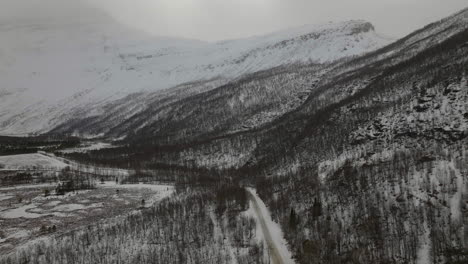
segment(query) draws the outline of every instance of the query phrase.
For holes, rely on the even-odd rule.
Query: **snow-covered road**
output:
[[[254,210],[255,211],[257,220],[260,224],[264,238],[266,245],[267,243],[272,264],[293,264],[295,263],[290,252],[287,247],[287,243],[283,237],[283,235],[280,226],[272,220],[271,216],[266,206],[257,194],[255,190],[251,188],[247,188],[248,192],[249,199]]]

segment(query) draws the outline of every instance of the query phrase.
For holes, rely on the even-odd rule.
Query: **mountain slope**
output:
[[[86,116],[95,116],[103,113],[104,105],[134,93],[152,92],[195,81],[216,79],[225,82],[246,74],[282,65],[311,62],[316,63],[327,63],[341,58],[362,54],[387,44],[389,40],[376,34],[371,24],[363,21],[353,21],[315,26],[308,26],[251,38],[213,43],[182,39],[151,37],[118,24],[110,18],[96,12],[87,12],[88,17],[76,20],[51,20],[44,19],[37,21],[2,21],[0,28],[3,40],[0,45],[0,55],[1,59],[0,72],[1,83],[0,92],[0,134],[17,134],[47,131],[73,117],[77,111]]]
[[[413,83],[429,78],[434,70],[448,65],[430,65],[430,70],[424,73],[425,67],[408,67],[410,60],[420,60],[426,56],[432,59],[437,46],[467,29],[468,11],[465,10],[441,21],[432,24],[386,47],[358,58],[328,65],[288,66],[256,73],[221,86],[212,85],[217,89],[204,88],[202,93],[187,96],[159,97],[149,97],[145,94],[135,97],[141,107],[137,111],[119,116],[126,108],[120,103],[109,107],[106,114],[85,119],[78,119],[65,123],[53,131],[70,133],[91,131],[95,134],[104,133],[112,137],[119,137],[131,133],[129,141],[144,142],[142,149],[150,142],[156,145],[170,145],[185,144],[187,148],[183,155],[176,154],[170,163],[182,163],[195,157],[195,163],[201,166],[240,167],[246,164],[275,164],[275,169],[296,167],[297,159],[290,156],[294,153],[304,153],[300,160],[312,165],[330,149],[328,145],[333,140],[340,140],[336,148],[342,148],[346,138],[341,136],[331,137],[332,133],[318,126],[318,122],[323,122],[332,117],[333,109],[345,108],[350,110],[344,116],[341,112],[333,115],[355,119],[355,123],[344,122],[354,127],[341,127],[352,132],[363,119],[378,113],[366,110],[375,107],[380,108],[400,104],[413,92],[411,88]],[[364,113],[357,112],[357,104],[352,102],[359,99],[365,95],[367,101]],[[323,143],[312,154],[306,145],[310,141]],[[189,84],[186,88],[198,90],[198,86],[206,87],[206,83]],[[284,154],[285,163],[273,162],[280,153]],[[131,102],[133,98],[127,98],[124,102]],[[332,126],[330,131],[335,131],[338,127]],[[398,72],[397,77],[387,77]],[[384,83],[387,90],[382,92]],[[369,94],[378,94],[369,98]],[[279,145],[281,150],[286,152],[278,152]]]
[[[85,154],[74,154],[73,158],[109,164],[152,168],[161,172],[152,176],[156,178],[180,171],[208,168],[220,175],[228,175],[257,185],[257,191],[282,227],[291,249],[299,263],[466,263],[468,239],[466,228],[468,216],[468,161],[467,157],[468,133],[468,8],[461,12],[426,27],[397,42],[364,56],[316,68],[312,65],[283,67],[250,75],[228,84],[181,100],[169,107],[161,119],[142,128],[129,138],[125,147]],[[291,97],[280,95],[282,90],[293,91],[304,84],[305,97],[285,112],[257,126],[237,129],[239,124],[249,124],[242,114],[259,113],[268,108],[268,104],[240,100],[239,96],[250,91],[257,95],[246,97],[250,99],[268,97],[269,90],[280,96],[267,100],[275,103],[274,109],[280,109],[282,99],[291,101]],[[241,111],[229,110],[232,98]]]
[[[468,71],[468,9],[456,15],[427,27],[398,42],[367,56],[357,59],[339,67],[337,76],[323,83],[323,87],[295,112],[264,134],[264,140],[259,143],[252,160],[269,174],[277,176],[260,180],[257,186],[262,197],[275,212],[300,263],[463,263],[468,261],[466,247],[468,239],[466,229],[468,190],[467,178],[468,112]],[[300,222],[292,227],[288,219],[292,209],[300,218]],[[465,19],[461,24],[460,17]]]

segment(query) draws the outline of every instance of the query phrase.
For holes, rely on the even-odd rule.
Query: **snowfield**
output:
[[[48,157],[59,162],[67,164],[71,169],[86,173],[90,173],[98,175],[102,175],[107,176],[112,175],[120,178],[124,178],[134,173],[134,171],[124,169],[116,168],[102,167],[84,164],[83,164],[57,156],[51,153],[44,153],[39,154]]]
[[[29,169],[46,170],[59,170],[64,168],[68,166],[67,164],[59,160],[38,153],[36,154],[25,154],[6,156],[0,156],[0,166],[1,170],[25,170]]]
[[[112,148],[114,147],[112,144],[108,143],[101,142],[97,142],[95,143],[89,144],[85,144],[75,148],[70,148],[62,150],[59,151],[62,153],[76,153],[74,152],[82,153],[90,151],[104,149],[108,148]]]
[[[0,222],[1,226],[0,233],[0,253],[9,252],[17,247],[38,239],[47,239],[47,235],[52,235],[66,233],[74,229],[78,229],[84,226],[93,224],[97,221],[112,219],[135,211],[143,206],[148,207],[171,195],[174,190],[173,186],[165,185],[137,184],[126,184],[120,185],[113,182],[106,182],[102,184],[97,184],[96,189],[76,191],[59,196],[55,195],[44,196],[44,190],[53,190],[56,186],[51,184],[29,185],[20,185],[13,187],[0,187]],[[55,226],[55,231],[50,231],[51,226]],[[144,198],[145,203],[141,204]]]

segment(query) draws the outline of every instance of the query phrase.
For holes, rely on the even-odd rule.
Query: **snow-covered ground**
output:
[[[249,208],[245,211],[243,213],[245,216],[250,217],[256,219],[258,218],[258,216],[254,208],[254,206],[253,201],[249,201]],[[258,220],[256,222],[256,232],[255,239],[258,241],[256,242],[264,241],[264,236],[263,231],[260,224]]]
[[[0,156],[0,165],[2,165],[0,170],[37,170],[42,171],[46,170],[48,171],[57,172],[66,167],[68,167],[73,170],[79,171],[85,173],[89,173],[97,175],[117,177],[117,178],[121,179],[133,174],[133,171],[124,169],[117,168],[103,167],[83,164],[60,157],[58,157],[53,154],[44,152],[32,154],[23,154],[7,156]],[[16,188],[16,186],[11,187],[0,187],[0,190],[6,188]],[[31,185],[32,189],[37,185]],[[24,188],[25,186],[20,187]]]
[[[431,246],[430,233],[430,229],[427,225],[426,221],[424,227],[425,231],[424,234],[420,236],[418,249],[417,254],[416,264],[425,264],[432,263],[431,258]]]
[[[0,156],[0,164],[3,165],[1,170],[24,170],[28,169],[51,170],[59,170],[64,168],[68,165],[59,160],[37,153],[33,154],[25,154],[6,156]]]
[[[78,228],[84,225],[89,225],[103,219],[112,219],[129,213],[133,213],[142,206],[149,206],[171,195],[174,190],[174,186],[164,185],[138,184],[126,184],[120,185],[113,182],[106,182],[102,184],[97,184],[96,189],[72,192],[60,196],[54,195],[44,196],[44,190],[51,190],[55,187],[49,184],[31,185],[20,185],[13,187],[6,187],[0,188],[0,240],[0,254],[8,251],[28,241],[33,241],[44,235],[65,232]],[[44,232],[44,225],[47,229],[55,225],[57,231],[50,231]],[[142,200],[146,201],[142,205]]]
[[[51,153],[47,153],[43,152],[43,153],[39,154],[45,156],[57,161],[65,164],[71,168],[71,169],[87,173],[90,173],[98,175],[102,175],[106,176],[110,175],[118,177],[125,177],[130,175],[134,173],[133,171],[125,169],[105,167],[95,166],[91,165],[83,164],[57,156]]]
[[[5,211],[0,212],[0,218],[12,219],[17,218],[23,217],[26,218],[37,218],[42,216],[44,215],[29,212],[29,210],[36,208],[37,207],[33,204],[27,204],[29,205],[24,205],[16,208],[4,210]]]
[[[284,238],[283,233],[279,224],[273,221],[270,213],[268,209],[264,203],[260,198],[254,189],[248,187],[247,189],[251,196],[251,204],[254,210],[257,222],[259,223],[266,243],[270,248],[270,254],[272,258],[273,263],[286,264],[291,264],[295,263],[292,257],[292,255],[287,246],[287,242]]]
[[[237,264],[236,255],[235,257],[234,249],[229,241],[229,239],[225,239],[225,235],[224,235],[222,230],[213,210],[210,210],[209,214],[214,226],[214,237],[215,237],[217,241],[223,241],[223,239],[225,244],[226,242],[226,249],[228,252],[230,257],[231,263],[232,264]]]
[[[155,194],[147,201],[146,202],[147,205],[150,205],[156,202],[161,200],[166,197],[170,196],[172,194],[174,190],[174,186],[170,185],[166,185],[146,184],[142,183],[136,184],[117,184],[114,182],[106,182],[103,184],[98,185],[103,188],[123,189],[138,190],[145,190],[145,189],[153,191]]]
[[[47,188],[55,186],[55,184],[47,183],[43,183],[45,184],[29,184],[19,185],[4,187],[0,187],[0,191],[4,192],[14,190],[21,190],[30,189],[43,188]],[[0,196],[1,198],[1,193]]]
[[[8,199],[10,199],[12,196],[6,194],[0,193],[0,201]]]
[[[81,153],[90,151],[103,149],[107,148],[111,148],[115,147],[111,144],[109,143],[100,142],[96,142],[96,143],[89,144],[85,144],[78,147],[65,149],[64,150],[60,150],[60,152],[65,153],[72,153],[77,152]]]
[[[31,198],[31,203],[24,203],[19,205],[12,205],[15,207],[6,209],[0,206],[0,218],[11,219],[24,217],[25,218],[40,218],[50,214],[60,216],[70,216],[65,214],[57,214],[54,212],[70,212],[95,208],[100,208],[104,206],[103,203],[90,203],[89,199],[78,201],[82,203],[72,203],[66,202],[78,194],[87,195],[86,193],[91,191],[77,191],[77,192],[67,194],[63,196],[57,196],[53,195],[46,197],[40,195],[32,199]],[[98,189],[96,190],[92,190],[93,193],[98,193],[101,188],[116,190],[126,189],[133,193],[136,193],[144,190],[152,194],[145,203],[146,205],[150,205],[172,194],[173,190],[173,186],[165,185],[139,184],[116,184],[113,182],[105,182],[107,183],[97,185]],[[0,201],[14,198],[13,193],[17,193],[18,191],[30,189],[50,189],[55,186],[48,184],[41,184],[39,185],[29,185],[25,186],[19,185],[15,187],[0,188],[5,193],[0,195]],[[93,194],[93,197],[98,198],[106,197]],[[48,209],[39,209],[40,206],[44,206]],[[53,201],[49,202],[48,201],[53,199]]]

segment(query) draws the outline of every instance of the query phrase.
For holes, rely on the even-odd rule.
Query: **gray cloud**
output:
[[[316,24],[332,21],[341,21],[351,19],[364,19],[373,23],[379,32],[396,37],[400,37],[416,29],[468,6],[467,0],[73,0],[0,0],[0,17],[46,17],[55,16],[68,17],[72,14],[86,15],[81,2],[86,2],[103,10],[119,21],[155,35],[175,36],[208,40],[216,40],[251,36],[305,24]]]

